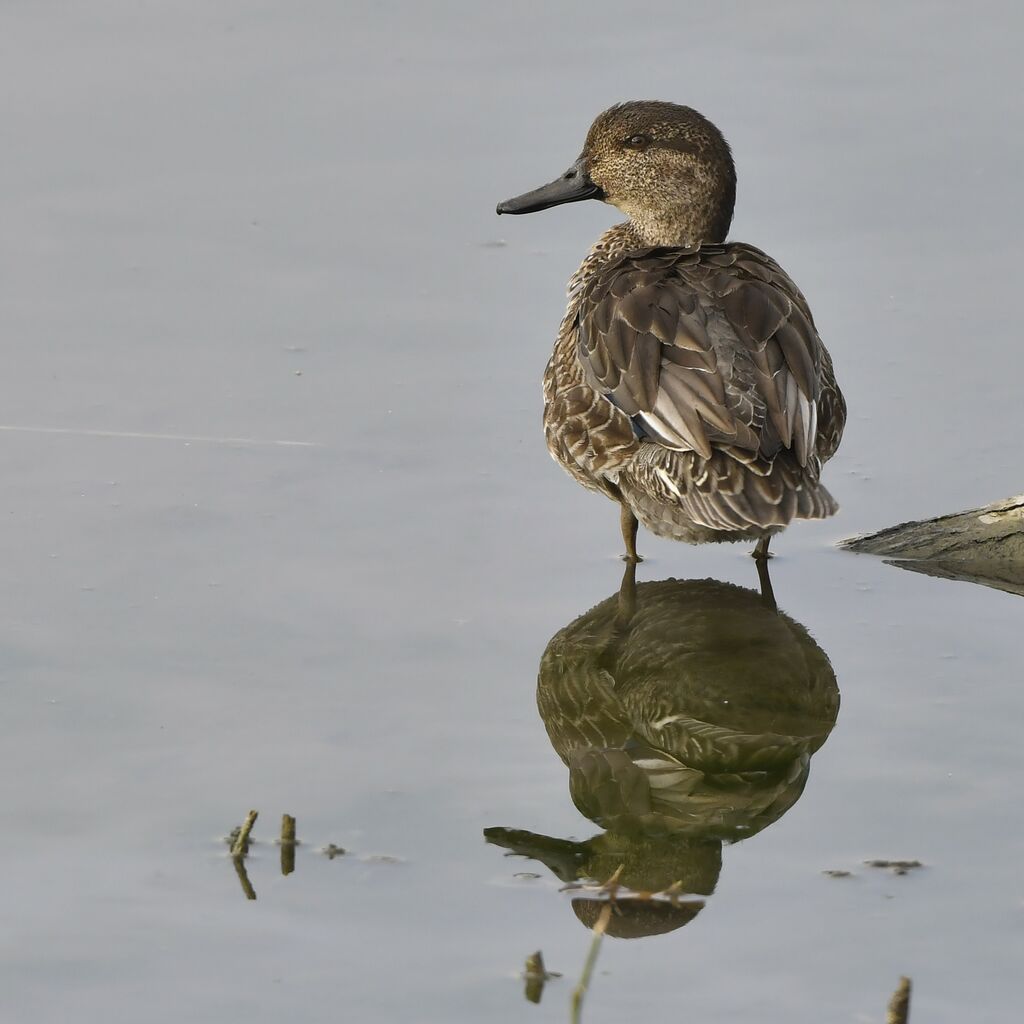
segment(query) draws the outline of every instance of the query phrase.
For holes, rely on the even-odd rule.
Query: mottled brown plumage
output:
[[[714,125],[690,108],[654,102],[617,105],[596,118],[579,161],[556,182],[498,206],[499,212],[522,213],[584,198],[601,198],[627,213],[630,220],[605,231],[571,280],[569,305],[544,377],[544,428],[551,455],[579,482],[612,498],[656,534],[690,542],[769,538],[796,518],[820,518],[834,514],[838,505],[820,483],[821,466],[837,449],[845,420],[845,404],[804,296],[778,264],[754,246],[724,242],[735,199],[735,174],[728,146]],[[636,555],[623,519],[628,555]]]
[[[722,843],[742,841],[774,823],[798,801],[809,777],[811,756],[825,743],[838,718],[840,695],[830,660],[802,626],[777,610],[770,596],[714,580],[669,580],[635,584],[635,564],[627,565],[620,591],[557,632],[542,655],[537,686],[537,705],[553,747],[568,768],[570,796],[579,811],[608,831],[581,842],[506,827],[485,830],[488,841],[546,864],[562,881],[616,879],[628,891],[663,892],[673,886],[684,894],[707,896],[715,890],[722,864]],[[650,899],[626,901],[616,896],[618,935],[651,934],[686,924],[700,904],[689,902],[687,913],[675,916]],[[582,921],[595,912],[593,899],[573,905]]]
[[[713,580],[691,581],[668,580],[634,585],[628,571],[622,592],[590,610],[553,637],[542,658],[537,689],[538,707],[555,750],[570,769],[570,792],[580,811],[603,826],[620,832],[667,833],[735,839],[752,834],[772,821],[801,795],[811,754],[824,743],[838,716],[839,696],[835,675],[825,654],[803,628],[754,591]]]

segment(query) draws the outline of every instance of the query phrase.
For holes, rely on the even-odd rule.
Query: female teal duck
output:
[[[845,403],[803,294],[775,261],[751,245],[725,242],[734,207],[736,176],[729,148],[718,128],[692,108],[648,100],[617,105],[599,115],[589,131],[581,156],[558,180],[497,206],[497,213],[522,214],[592,197],[610,203],[629,218],[602,234],[569,283],[569,303],[544,378],[544,429],[551,455],[580,483],[619,502],[627,559],[635,561],[638,521],[657,535],[688,542],[756,540],[755,557],[766,557],[769,539],[796,518],[825,518],[839,507],[820,481],[821,467],[837,450],[845,421]]]

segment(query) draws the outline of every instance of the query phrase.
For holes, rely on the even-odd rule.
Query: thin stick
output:
[[[258,815],[258,811],[254,810],[250,810],[238,834],[232,847],[231,854],[233,858],[242,858],[247,854],[248,850],[249,837]]]
[[[240,857],[233,857],[232,860],[244,893],[248,900],[255,901],[257,898],[256,892],[252,886],[247,874],[244,858]]]
[[[908,1024],[911,992],[911,981],[908,977],[904,976],[900,978],[899,984],[888,1006],[887,1024]]]
[[[571,1007],[571,1024],[580,1024],[583,999],[588,990],[591,978],[603,936],[607,928],[612,911],[612,904],[608,901],[602,909],[598,919],[592,930],[593,938],[584,966],[579,983],[573,992]]]
[[[281,851],[281,871],[284,876],[291,874],[295,868],[296,824],[296,819],[285,813],[282,817],[280,841]]]

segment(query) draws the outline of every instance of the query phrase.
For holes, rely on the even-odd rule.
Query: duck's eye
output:
[[[638,149],[642,149],[649,145],[651,141],[651,137],[645,134],[639,133],[626,138],[624,141],[624,145],[630,148]]]

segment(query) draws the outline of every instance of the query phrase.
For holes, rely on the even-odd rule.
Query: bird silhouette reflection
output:
[[[635,584],[635,565],[627,566],[620,591],[557,632],[542,655],[536,701],[552,745],[568,768],[570,796],[579,811],[606,831],[580,843],[502,827],[484,830],[488,842],[543,863],[563,882],[616,880],[611,887],[578,890],[572,907],[582,922],[592,926],[607,895],[614,897],[608,935],[631,937],[668,932],[691,921],[716,886],[721,868],[723,844],[745,840],[779,819],[800,797],[808,778],[810,759],[830,735],[839,711],[839,689],[829,659],[801,625],[777,609],[765,566],[761,566],[761,592],[713,580],[668,580]]]

